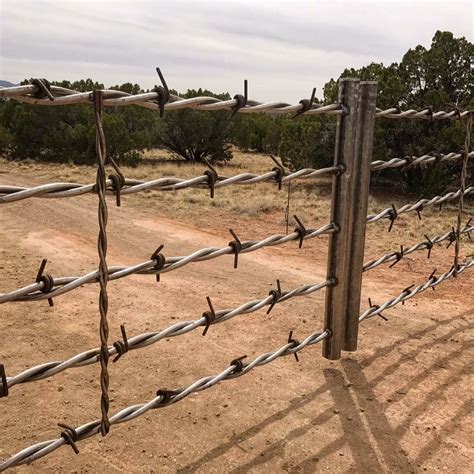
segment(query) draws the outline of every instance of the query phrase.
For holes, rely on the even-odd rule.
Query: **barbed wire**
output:
[[[262,113],[318,115],[341,115],[345,112],[340,104],[323,105],[316,103],[309,104],[303,100],[294,105],[280,101],[264,102],[247,99],[244,106],[237,97],[227,100],[222,100],[212,97],[198,97],[185,99],[175,95],[169,94],[169,102],[160,104],[162,97],[159,91],[146,92],[133,95],[122,91],[114,90],[103,90],[105,106],[120,106],[137,105],[154,110],[176,110],[187,108],[212,111],[217,110],[232,110],[241,113]],[[0,89],[0,97],[6,98],[38,105],[65,105],[87,103],[92,101],[92,92],[81,92],[53,85],[49,86],[49,95],[37,96],[42,90],[37,84],[29,84]],[[423,119],[430,120],[453,119],[465,119],[471,115],[472,111],[461,111],[456,108],[450,111],[433,111],[431,107],[420,110],[409,109],[402,111],[398,106],[383,110],[376,108],[376,117],[395,119]]]
[[[277,280],[277,290],[271,290],[266,298],[249,301],[233,309],[215,311],[209,298],[208,300],[210,311],[206,311],[201,318],[195,320],[176,323],[159,332],[150,332],[138,335],[131,338],[127,337],[124,329],[122,329],[123,341],[116,342],[108,348],[109,357],[116,355],[115,361],[126,352],[146,347],[165,338],[173,337],[185,334],[201,327],[205,326],[205,334],[211,325],[226,321],[239,315],[252,313],[266,306],[271,306],[268,312],[277,304],[282,303],[296,296],[306,296],[335,283],[328,281],[317,284],[309,284],[298,287],[290,291],[281,291],[280,284]],[[31,382],[44,379],[53,376],[71,368],[81,367],[96,363],[99,359],[100,349],[96,348],[80,353],[66,360],[48,362],[29,368],[14,376],[6,378],[7,390],[18,384]],[[433,246],[449,240],[451,244],[454,240],[452,229],[451,231],[441,236],[432,237],[411,247],[399,252],[391,252],[364,264],[363,271],[366,272],[391,261],[397,262],[405,255],[426,249],[430,252]],[[470,234],[474,229],[468,222],[462,230],[463,234]]]
[[[371,171],[378,171],[391,168],[395,168],[429,164],[430,163],[462,160],[464,156],[464,152],[451,152],[447,154],[434,154],[430,153],[418,157],[414,156],[407,156],[403,158],[393,158],[387,161],[379,160],[373,161],[371,164]],[[468,152],[468,159],[474,158],[474,152]],[[0,188],[0,196],[1,194],[1,186]]]
[[[16,186],[0,186],[0,204],[12,202],[34,197],[49,198],[65,198],[92,193],[94,189],[94,184],[64,183],[52,183],[29,188]],[[292,180],[313,178],[323,176],[330,176],[340,172],[339,167],[329,167],[320,169],[314,169],[308,168],[282,175],[280,170],[273,170],[262,174],[242,173],[230,177],[220,176],[213,185],[215,189],[231,185],[249,185],[264,182],[286,183]],[[159,191],[173,191],[190,188],[199,188],[206,189],[211,185],[208,174],[186,179],[174,177],[165,177],[148,181],[125,179],[124,185],[120,190],[121,196],[150,190]],[[109,193],[117,193],[112,180],[107,180],[107,186]]]
[[[129,351],[144,348],[156,343],[166,338],[180,336],[200,328],[204,327],[203,336],[207,333],[210,326],[227,321],[237,316],[253,313],[269,305],[268,315],[275,305],[282,303],[296,297],[307,296],[326,287],[334,285],[333,281],[328,281],[321,283],[304,285],[288,291],[282,291],[279,280],[277,283],[277,289],[272,289],[267,297],[249,301],[233,309],[227,309],[215,311],[211,301],[208,297],[209,311],[204,312],[201,318],[195,320],[178,322],[159,332],[148,332],[129,338],[122,329],[123,341],[118,341],[108,348],[108,357],[115,356],[114,362],[118,360],[123,354]],[[45,363],[29,368],[14,376],[5,378],[8,390],[16,385],[40,380],[51,377],[71,368],[76,368],[97,363],[100,358],[100,348],[94,348],[83,352],[63,361],[54,361]]]
[[[244,362],[246,356],[239,357],[231,361],[230,366],[216,375],[204,377],[185,387],[175,390],[162,389],[157,391],[156,396],[146,403],[129,406],[110,417],[111,425],[122,423],[136,419],[150,410],[164,407],[178,402],[190,395],[210,388],[225,380],[230,380],[246,374],[256,367],[266,365],[281,357],[292,355],[297,356],[305,347],[316,344],[331,336],[330,332],[326,331],[312,333],[301,342],[292,337],[294,332],[290,332],[287,344],[272,352],[267,352],[258,356],[248,363]],[[32,462],[68,444],[78,453],[77,442],[100,433],[100,421],[96,420],[74,428],[64,425],[65,429],[58,438],[41,442],[20,451],[0,464],[0,471],[23,464]],[[373,305],[359,317],[360,322],[380,314],[386,309],[391,308],[413,297],[429,288],[433,288],[450,278],[454,275],[454,266],[448,271],[437,277],[432,274],[426,283],[415,288],[407,288],[397,297],[387,301],[381,306]],[[468,260],[459,265],[458,274],[474,265],[474,260]]]
[[[416,212],[421,219],[421,211],[426,208],[436,205],[441,205],[444,203],[457,199],[461,195],[461,191],[459,190],[453,192],[449,192],[440,196],[436,196],[430,199],[421,199],[415,203],[404,205],[397,210],[394,205],[381,211],[377,214],[372,214],[367,217],[367,223],[372,223],[384,219],[389,219],[391,222],[389,230],[391,229],[394,222],[401,214],[409,212]],[[466,196],[474,193],[474,186],[470,186],[465,189],[463,195]]]
[[[68,198],[95,192],[95,184],[67,183],[52,183],[31,187],[27,187],[0,185],[0,204],[9,203],[35,197],[48,198]],[[340,167],[334,166],[320,169],[307,168],[289,173],[285,172],[283,168],[272,170],[263,174],[243,173],[229,177],[218,176],[216,181],[212,184],[215,189],[231,185],[250,185],[265,182],[275,182],[279,184],[298,179],[307,179],[334,175],[341,171]],[[157,191],[173,191],[190,188],[207,188],[211,185],[209,176],[206,174],[188,179],[183,179],[175,177],[165,177],[147,181],[132,179],[124,179],[124,183],[119,191],[121,196],[150,190]],[[427,154],[419,157],[409,156],[402,158],[394,158],[388,161],[379,160],[372,162],[371,171],[379,171],[383,169],[405,167],[415,165],[427,164],[435,162],[457,161],[463,158],[464,154],[453,152],[439,155]],[[110,179],[106,181],[106,189],[109,194],[117,194],[117,187],[115,181]],[[468,153],[468,159],[474,158],[474,152]]]
[[[468,269],[474,266],[474,259],[468,259],[458,265],[457,269],[453,266],[447,271],[439,276],[435,276],[436,268],[432,273],[426,283],[415,287],[411,286],[402,291],[398,296],[388,300],[381,305],[371,305],[359,318],[360,323],[365,320],[381,314],[385,310],[391,308],[412,298],[418,294],[423,292],[430,288],[433,288],[454,276],[456,273],[459,274]]]
[[[189,255],[165,258],[161,251],[155,253],[150,260],[131,266],[111,266],[108,270],[108,277],[110,281],[136,274],[160,275],[180,268],[192,262],[206,261],[226,255],[236,255],[236,247],[233,241],[225,247],[211,247],[198,250]],[[96,283],[98,279],[98,271],[93,271],[79,277],[69,277],[51,278],[51,284],[49,291],[45,292],[45,283],[39,280],[34,283],[7,293],[0,293],[0,304],[13,301],[26,301],[49,300],[89,283]],[[293,241],[299,241],[301,246],[303,241],[337,231],[337,227],[331,223],[317,229],[308,229],[303,226],[297,228],[293,233],[286,235],[278,234],[272,235],[262,240],[241,241],[237,254],[249,253],[265,247],[281,245]]]
[[[395,265],[397,263],[405,256],[417,251],[428,249],[428,258],[430,258],[432,249],[435,244],[439,244],[445,241],[448,241],[448,247],[456,240],[456,231],[452,228],[451,230],[442,235],[438,235],[431,238],[425,235],[426,240],[407,248],[401,246],[399,251],[394,251],[387,253],[376,259],[366,262],[363,267],[364,272],[371,270],[385,263],[393,262],[391,266]],[[460,235],[467,234],[470,239],[470,235],[474,230],[474,226],[469,225],[471,221],[471,218],[466,225],[460,231]]]

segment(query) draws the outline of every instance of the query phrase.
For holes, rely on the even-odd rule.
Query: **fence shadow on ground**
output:
[[[288,432],[285,437],[273,443],[249,460],[232,471],[236,473],[245,473],[276,458],[281,458],[284,447],[304,436],[316,426],[324,425],[336,416],[345,434],[323,446],[314,446],[314,454],[297,464],[287,463],[281,467],[289,472],[313,472],[320,461],[346,447],[350,449],[353,461],[351,468],[358,472],[385,471],[409,472],[421,465],[433,456],[440,441],[454,430],[459,421],[469,413],[469,400],[456,410],[445,424],[439,427],[433,440],[422,446],[416,458],[409,459],[400,442],[414,421],[439,400],[443,400],[447,390],[456,385],[467,372],[468,363],[451,373],[446,380],[423,392],[424,397],[421,403],[409,408],[400,424],[395,426],[386,416],[384,404],[378,400],[376,392],[377,385],[397,371],[403,371],[403,362],[411,360],[423,350],[437,344],[445,344],[456,335],[474,328],[474,324],[464,317],[474,314],[472,310],[432,324],[422,330],[410,335],[410,339],[420,339],[421,344],[382,367],[381,373],[371,380],[367,380],[364,370],[376,360],[391,353],[406,342],[406,337],[401,337],[389,345],[379,347],[371,356],[359,359],[342,359],[340,367],[324,369],[325,383],[312,393],[292,399],[287,407],[246,430],[236,434],[198,459],[177,471],[181,473],[194,471],[219,458],[241,443],[254,437],[270,425],[284,423],[287,416],[313,402],[324,393],[329,392],[334,403],[309,421]],[[401,400],[411,391],[422,386],[433,371],[460,357],[467,350],[474,347],[472,343],[464,342],[454,350],[435,360],[415,377],[409,378],[396,392],[397,401]],[[436,338],[424,341],[424,337],[436,330]],[[463,323],[454,328],[450,325],[454,323]],[[355,390],[347,389],[354,384]]]

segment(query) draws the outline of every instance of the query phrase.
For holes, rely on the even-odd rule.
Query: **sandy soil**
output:
[[[359,350],[334,363],[322,358],[320,345],[301,352],[299,364],[291,357],[280,359],[237,380],[228,381],[170,407],[152,411],[137,420],[114,427],[106,438],[97,436],[79,443],[79,456],[67,446],[19,471],[126,472],[413,472],[445,470],[470,473],[473,462],[472,371],[474,299],[472,295],[474,276],[471,271],[385,313],[388,323],[376,317],[362,325]],[[324,280],[327,237],[307,242],[300,251],[296,243],[241,256],[238,270],[232,270],[232,257],[191,265],[163,276],[158,284],[153,276],[136,276],[109,283],[110,342],[120,339],[119,324],[126,323],[128,337],[151,330],[160,330],[177,321],[195,319],[207,308],[205,297],[209,295],[217,309],[227,308],[267,294],[278,277],[285,288]],[[152,399],[157,389],[182,387],[205,375],[217,373],[240,355],[254,356],[285,344],[290,329],[298,339],[323,327],[323,293],[277,305],[269,317],[262,310],[212,327],[204,339],[199,330],[128,354],[110,367],[111,412]],[[0,292],[33,282],[41,259],[48,258],[48,272],[55,276],[77,275],[96,267],[96,197],[87,196],[68,200],[28,200],[0,207]],[[245,239],[282,231],[282,222],[267,215],[257,222],[219,209],[201,212],[195,219],[173,219],[169,212],[159,207],[160,193],[151,194],[159,205],[144,205],[142,200],[124,198],[122,208],[116,208],[110,198],[109,237],[109,265],[137,263],[148,259],[158,245],[165,244],[165,255],[182,255],[205,246],[227,244],[230,225]],[[58,298],[51,309],[46,302],[2,304],[0,356],[9,376],[38,363],[65,358],[98,345],[98,285],[88,285]],[[31,444],[58,436],[57,422],[78,425],[99,417],[99,365],[69,370],[49,379],[12,387],[9,397],[0,400],[0,460]],[[363,294],[379,304],[412,283],[424,282],[435,265],[440,271],[452,265],[452,249],[436,248],[432,261],[427,262],[425,252],[410,255],[391,270],[387,265],[366,274]],[[34,177],[10,171],[0,176],[5,184],[34,183]],[[385,232],[383,224],[368,239],[369,250],[380,232]],[[393,249],[407,241],[394,240]]]

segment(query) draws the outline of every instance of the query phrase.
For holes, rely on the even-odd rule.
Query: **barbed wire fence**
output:
[[[473,255],[460,261],[461,237],[471,238],[474,227],[470,220],[462,225],[464,199],[474,193],[474,186],[468,185],[467,163],[474,155],[470,148],[472,111],[451,110],[434,112],[431,108],[403,111],[398,107],[382,110],[376,108],[377,83],[348,79],[340,80],[338,104],[321,105],[305,99],[294,105],[279,101],[264,103],[248,99],[246,83],[244,93],[229,100],[201,97],[186,99],[170,94],[161,72],[157,69],[162,84],[153,91],[134,95],[114,90],[79,92],[52,85],[45,79],[32,80],[31,84],[0,89],[0,97],[38,105],[62,105],[89,103],[94,105],[97,134],[97,178],[95,184],[71,183],[53,183],[30,187],[0,185],[0,205],[33,198],[61,199],[90,193],[98,195],[98,215],[99,225],[98,246],[99,268],[80,276],[53,277],[45,272],[47,261],[43,259],[34,283],[0,294],[0,304],[44,300],[53,306],[55,298],[88,284],[99,284],[100,346],[80,353],[66,360],[46,362],[9,376],[4,365],[0,363],[0,397],[8,397],[13,386],[49,378],[67,370],[97,363],[101,364],[101,419],[76,427],[60,424],[63,430],[58,438],[37,443],[0,462],[0,471],[34,461],[68,444],[78,453],[77,442],[100,433],[105,437],[111,426],[135,419],[150,410],[177,403],[191,394],[206,390],[223,381],[240,377],[283,356],[293,355],[296,359],[301,350],[321,342],[324,358],[339,359],[342,351],[357,350],[359,324],[389,309],[474,267]],[[243,173],[231,177],[220,176],[212,166],[203,175],[188,179],[168,177],[143,181],[126,178],[118,166],[107,155],[106,138],[102,128],[103,107],[136,105],[159,111],[161,117],[166,111],[188,108],[200,110],[229,110],[233,113],[260,113],[310,115],[332,115],[337,117],[336,144],[333,166],[321,169],[308,168],[289,173],[276,161],[277,166],[263,174]],[[263,182],[287,183],[321,176],[332,177],[331,217],[329,223],[319,228],[309,228],[294,215],[297,225],[292,233],[271,235],[263,239],[243,241],[231,230],[233,240],[226,246],[199,249],[186,256],[165,256],[162,244],[153,252],[149,260],[130,266],[107,266],[107,195],[115,195],[117,205],[121,205],[121,196],[146,191],[174,191],[189,188],[209,188],[211,198],[217,188],[235,185],[256,185]],[[279,280],[267,296],[249,301],[230,309],[216,310],[208,297],[209,310],[196,320],[178,322],[165,329],[128,337],[122,325],[122,339],[108,345],[107,283],[133,274],[160,275],[194,263],[212,260],[225,255],[234,255],[234,265],[237,269],[239,256],[268,247],[297,242],[300,248],[305,241],[328,234],[328,260],[326,281],[314,282],[284,291]],[[320,331],[311,333],[300,342],[290,334],[286,343],[279,348],[247,361],[245,356],[235,359],[218,374],[204,377],[188,386],[172,390],[159,390],[153,399],[146,403],[130,406],[109,417],[108,382],[108,363],[110,356],[116,362],[129,351],[141,349],[167,338],[176,337],[198,329],[205,334],[211,326],[266,308],[267,312],[293,298],[306,296],[325,289],[324,328]],[[388,161],[371,161],[375,119],[450,120],[467,120],[464,152],[395,158]],[[375,214],[368,214],[370,173],[385,169],[427,165],[439,162],[461,162],[462,168],[459,190],[400,206],[386,208]],[[437,276],[435,269],[424,283],[410,286],[380,305],[369,303],[369,308],[361,312],[362,274],[385,264],[392,267],[409,254],[426,250],[429,259],[434,247],[443,243],[456,244],[452,268]],[[414,213],[419,217],[425,208],[450,202],[458,202],[457,223],[443,234],[427,236],[414,245],[405,246],[364,263],[366,225],[387,220],[389,232],[401,214]],[[112,165],[114,173],[107,177],[106,164]]]

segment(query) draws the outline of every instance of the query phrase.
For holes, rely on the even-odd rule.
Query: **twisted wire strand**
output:
[[[454,265],[456,273],[459,260],[460,247],[461,223],[462,216],[463,212],[464,202],[464,193],[466,184],[467,176],[467,167],[469,156],[470,145],[472,130],[472,116],[470,116],[466,124],[465,147],[461,173],[460,194],[458,204],[458,209],[456,227],[455,256],[454,254]]]
[[[98,220],[99,224],[98,245],[97,243],[99,258],[98,279],[100,287],[99,300],[100,324],[99,322],[100,348],[100,360],[101,370],[100,374],[101,396],[101,411],[102,415],[101,424],[101,432],[103,437],[108,433],[110,425],[108,417],[108,412],[110,403],[108,391],[109,387],[109,381],[108,364],[109,360],[108,347],[108,340],[109,330],[107,317],[108,307],[108,301],[107,286],[109,273],[107,263],[107,234],[106,230],[108,217],[107,203],[105,198],[106,180],[105,159],[106,161],[106,141],[102,121],[103,99],[101,91],[94,91],[94,99],[93,97],[95,115],[96,131],[97,172],[96,187],[99,200],[98,209]]]
[[[372,214],[367,217],[367,222],[372,223],[384,219],[394,219],[401,214],[409,212],[416,212],[421,211],[426,208],[432,206],[445,203],[457,199],[461,195],[466,196],[474,193],[474,186],[469,186],[461,194],[461,189],[454,192],[450,192],[440,196],[436,196],[430,199],[421,199],[415,203],[411,204],[407,204],[397,209],[395,214],[393,208],[387,208],[381,211],[377,214]]]
[[[140,349],[156,343],[163,339],[183,335],[202,327],[218,324],[229,320],[237,316],[253,313],[267,306],[280,304],[296,297],[306,296],[334,284],[329,280],[321,283],[304,285],[282,293],[276,297],[270,292],[266,298],[251,300],[233,309],[227,309],[215,311],[214,318],[210,321],[204,316],[195,320],[178,322],[161,331],[144,333],[127,339],[128,347],[127,351]],[[40,380],[51,377],[71,368],[75,368],[97,363],[100,357],[100,348],[94,348],[83,352],[63,361],[54,361],[45,363],[29,368],[14,376],[7,378],[7,387],[10,388],[16,385]],[[115,344],[107,348],[109,357],[122,354]]]
[[[449,152],[451,153],[438,155],[430,154],[426,154],[419,157],[411,156],[403,158],[393,158],[387,161],[379,160],[373,161],[371,164],[371,171],[379,171],[385,169],[397,168],[406,166],[423,165],[433,163],[438,161],[442,162],[453,161],[457,161],[463,159],[465,155],[463,153]],[[468,159],[474,158],[474,152],[468,152]],[[1,193],[1,187],[0,189],[0,195]]]
[[[91,102],[92,98],[92,92],[80,92],[57,86],[51,86],[51,90],[54,100],[37,98],[33,96],[41,89],[36,85],[24,85],[0,89],[0,98],[6,98],[38,105],[67,105]],[[345,112],[340,104],[323,105],[315,103],[308,109],[304,104],[300,103],[293,105],[280,101],[276,101],[263,103],[255,100],[248,100],[246,105],[238,110],[239,113],[268,113],[281,114],[296,113],[308,115],[341,115]],[[402,111],[398,106],[384,110],[376,108],[376,117],[395,119],[422,119],[429,120],[454,119],[465,119],[471,115],[472,111],[460,111],[456,109],[449,111],[434,111],[430,108],[419,110],[410,109]],[[198,97],[186,99],[171,94],[169,102],[164,105],[164,109],[169,111],[190,108],[209,111],[218,110],[231,110],[240,105],[238,99],[222,100],[211,97]],[[160,97],[158,92],[147,92],[134,95],[115,90],[103,90],[104,106],[120,106],[137,105],[154,110],[159,110],[160,106],[157,101]]]
[[[66,198],[79,196],[94,192],[94,184],[66,183],[50,183],[32,187],[27,187],[0,185],[0,204],[9,203],[35,197],[48,198]],[[121,196],[150,190],[159,191],[173,191],[190,188],[209,188],[209,178],[206,174],[188,179],[182,179],[175,177],[165,177],[147,181],[131,179],[124,179],[124,185],[120,191]],[[432,163],[438,160],[442,162],[462,160],[465,154],[452,152],[445,155],[436,156],[429,154],[418,157],[394,158],[388,161],[379,160],[372,162],[371,171],[377,171],[414,165],[419,165]],[[273,170],[262,174],[243,173],[229,177],[219,176],[214,185],[215,189],[231,185],[250,185],[265,182],[278,182],[280,177],[280,171]],[[283,184],[296,179],[308,179],[323,176],[330,176],[339,173],[339,167],[328,167],[319,169],[307,168],[290,173],[285,173],[281,180]],[[114,182],[108,178],[106,182],[106,191],[110,194],[115,193]],[[474,151],[467,154],[469,159],[474,158]]]
[[[33,187],[5,186],[0,185],[0,204],[12,202],[34,197],[49,198],[65,198],[87,194],[93,192],[94,184],[66,183],[51,183]],[[208,175],[202,175],[188,179],[182,179],[175,177],[165,177],[148,181],[125,179],[123,187],[120,191],[121,195],[127,195],[149,190],[160,191],[174,191],[189,188],[199,188],[208,189],[210,183]],[[229,177],[219,176],[214,185],[216,189],[231,185],[250,185],[263,182],[277,182],[279,178],[279,172],[274,170],[261,174],[243,173]],[[306,168],[287,174],[281,179],[282,183],[297,179],[306,179],[337,174],[339,171],[339,167],[326,167],[328,168],[316,169]],[[113,183],[109,178],[106,183],[108,193],[114,193]]]
[[[108,270],[108,280],[110,281],[136,274],[156,275],[169,272],[182,267],[192,262],[198,262],[210,260],[226,255],[236,254],[233,246],[229,245],[224,247],[211,247],[198,250],[189,255],[167,258],[162,268],[156,268],[157,260],[152,259],[132,266],[111,266]],[[6,293],[0,293],[0,304],[13,301],[33,301],[54,298],[80,287],[88,283],[96,283],[98,279],[98,271],[93,271],[79,277],[68,277],[54,278],[54,283],[52,291],[43,294],[44,282],[37,282]],[[249,253],[265,247],[281,245],[293,241],[300,240],[301,232],[299,229],[288,235],[276,234],[261,240],[243,241],[239,254]],[[331,223],[317,229],[306,229],[306,235],[302,236],[304,241],[323,235],[332,233],[336,231],[336,226]]]
[[[391,308],[412,298],[418,294],[423,292],[430,288],[433,288],[454,276],[456,272],[454,266],[449,270],[439,276],[432,275],[425,283],[412,288],[408,288],[404,290],[397,296],[386,301],[381,305],[373,305],[360,315],[359,320],[361,322],[365,320],[381,314],[385,310]],[[474,259],[468,259],[458,265],[457,273],[459,274],[466,270],[474,266]]]
[[[435,236],[420,242],[408,248],[404,248],[403,251],[395,251],[387,253],[376,259],[366,262],[363,267],[364,272],[371,270],[383,264],[398,261],[405,256],[417,251],[426,250],[424,249],[430,250],[434,244],[439,244],[448,240],[451,242],[454,237],[452,229],[444,234]],[[474,226],[466,225],[460,231],[460,235],[465,234],[470,235],[471,232],[474,232]]]
[[[204,377],[185,387],[175,390],[159,390],[156,397],[146,403],[133,405],[121,410],[110,418],[111,425],[117,424],[135,419],[152,409],[161,408],[178,402],[190,395],[210,388],[225,380],[233,379],[246,374],[256,367],[268,364],[278,358],[298,353],[308,346],[316,344],[331,336],[330,332],[326,331],[312,333],[301,342],[292,340],[275,351],[262,354],[246,364],[242,359],[236,359],[224,370],[217,375]],[[23,464],[32,462],[58,449],[67,443],[65,436],[38,443],[22,450],[4,461],[0,465],[0,471]],[[431,276],[426,283],[411,290],[405,290],[397,297],[387,301],[381,306],[372,306],[359,317],[360,322],[377,315],[383,311],[411,298],[431,287],[435,287],[453,276],[454,272],[453,268],[439,277]],[[77,441],[88,438],[99,433],[100,429],[100,421],[96,420],[82,425],[75,429]],[[462,262],[459,267],[459,273],[474,265],[474,260]]]
[[[109,422],[113,425],[133,420],[153,409],[161,408],[175,403],[182,400],[192,394],[206,390],[223,381],[234,379],[249,373],[254,368],[268,364],[281,357],[299,353],[306,347],[319,343],[330,335],[328,331],[311,333],[301,342],[293,340],[274,351],[262,354],[247,363],[236,360],[231,363],[229,367],[216,375],[204,377],[186,387],[164,393],[158,392],[157,396],[148,402],[127,407],[111,417]],[[0,464],[0,472],[8,468],[32,462],[56,450],[68,442],[62,437],[47,441],[43,441],[21,451]],[[77,441],[85,439],[97,434],[100,430],[100,421],[93,421],[80,426],[75,429],[77,436]]]

